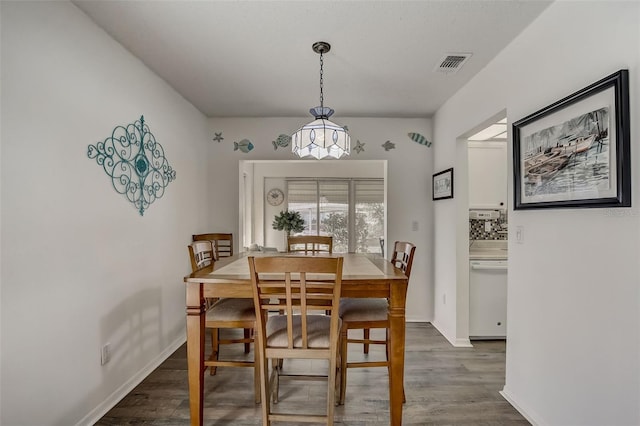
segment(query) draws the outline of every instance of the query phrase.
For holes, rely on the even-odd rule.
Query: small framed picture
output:
[[[432,180],[433,192],[432,199],[435,200],[448,199],[453,198],[453,167],[448,169],[440,172],[433,175]]]
[[[514,198],[514,209],[620,207],[631,207],[629,81],[628,70],[621,70],[518,121],[513,124]]]

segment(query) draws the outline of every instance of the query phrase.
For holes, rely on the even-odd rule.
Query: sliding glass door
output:
[[[306,224],[304,234],[315,235],[328,235],[333,236],[334,252],[359,252],[382,253],[382,240],[384,233],[384,179],[317,179],[305,178],[303,179],[287,179],[287,209],[301,212]]]

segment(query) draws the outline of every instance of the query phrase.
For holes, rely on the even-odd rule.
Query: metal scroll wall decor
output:
[[[163,147],[158,143],[145,122],[142,115],[139,120],[125,126],[119,125],[113,130],[112,135],[101,142],[88,146],[88,157],[94,159],[104,170],[110,178],[114,188],[119,194],[123,194],[136,208],[142,216],[152,203],[163,196],[166,188],[176,177],[176,172],[171,167],[166,159]]]

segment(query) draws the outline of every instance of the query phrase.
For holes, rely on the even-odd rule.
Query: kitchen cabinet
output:
[[[507,209],[507,167],[508,163],[506,142],[490,141],[468,141],[469,209]]]

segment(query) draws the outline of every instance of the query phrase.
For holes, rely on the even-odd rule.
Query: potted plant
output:
[[[296,211],[291,211],[287,210],[283,211],[276,215],[272,224],[273,229],[282,231],[284,229],[287,239],[292,232],[296,233],[304,231],[305,222],[300,213]]]

